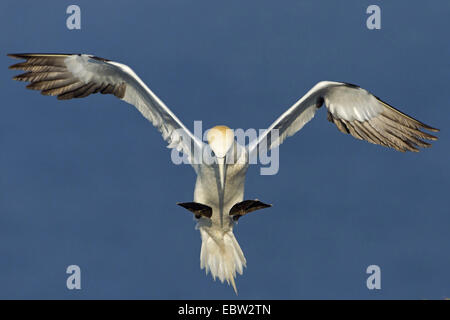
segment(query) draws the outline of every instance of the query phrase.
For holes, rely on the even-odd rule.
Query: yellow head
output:
[[[232,146],[234,141],[234,131],[226,126],[220,125],[221,126],[216,126],[212,128],[208,131],[207,138],[208,143],[215,154],[217,158],[224,158],[227,153]]]

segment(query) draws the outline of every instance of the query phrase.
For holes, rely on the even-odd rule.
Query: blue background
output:
[[[450,3],[446,1],[216,1],[6,1],[0,2],[0,41],[2,45],[0,81],[0,298],[139,298],[236,299],[232,288],[206,276],[199,267],[200,237],[191,214],[174,203],[192,200],[195,175],[190,167],[173,165],[161,135],[134,108],[111,96],[96,95],[82,100],[59,101],[25,89],[24,84],[10,80],[17,73],[6,68],[14,62],[5,53],[22,52],[83,52],[128,64],[191,130],[194,120],[203,120],[204,129],[223,123],[233,128],[265,128],[321,79],[356,83],[405,112],[442,130],[432,148],[417,154],[404,154],[356,140],[339,132],[327,121],[324,109],[300,132],[280,147],[280,172],[274,176],[260,176],[258,167],[250,168],[246,185],[246,199],[258,198],[275,206],[242,219],[234,232],[247,258],[248,268],[237,279],[239,298],[262,299],[346,298],[371,299],[442,299],[450,296],[450,234],[449,105]],[[373,31],[366,29],[366,9],[371,3],[382,6],[382,30]],[[381,290],[369,291],[366,287],[366,267],[374,263],[382,267]],[[75,264],[82,268],[82,289],[70,291],[66,288],[66,266]],[[66,28],[66,7],[72,3],[81,6],[82,29],[71,31]]]

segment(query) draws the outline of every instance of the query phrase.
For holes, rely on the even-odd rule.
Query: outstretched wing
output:
[[[14,80],[31,82],[27,88],[41,91],[43,95],[57,96],[60,101],[75,98],[82,98],[94,93],[111,94],[135,106],[162,134],[165,141],[169,143],[169,148],[174,148],[183,153],[191,160],[196,148],[202,148],[203,142],[194,136],[170,110],[143,82],[128,66],[116,62],[86,54],[8,54],[11,58],[25,59],[25,62],[17,63],[8,68],[27,71],[26,73],[15,76]]]
[[[436,140],[438,138],[421,130],[425,129],[435,132],[439,131],[403,113],[379,99],[364,89],[354,85],[338,82],[322,81],[317,84],[303,97],[283,114],[256,140],[250,143],[249,148],[250,153],[261,147],[262,141],[267,149],[274,148],[280,144],[288,137],[296,133],[308,122],[314,117],[316,111],[325,103],[328,112],[327,116],[329,121],[335,124],[340,131],[351,135],[358,139],[395,149],[403,152],[408,151],[419,152],[418,147],[428,148],[431,144],[421,140]]]

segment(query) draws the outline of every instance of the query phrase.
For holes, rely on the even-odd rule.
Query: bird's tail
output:
[[[201,269],[205,269],[207,275],[209,271],[215,280],[217,276],[222,283],[226,280],[228,284],[232,285],[237,295],[237,291],[235,283],[236,272],[242,275],[244,266],[246,268],[246,260],[242,251],[232,231],[232,230],[225,232],[221,231],[213,232],[209,229],[203,227],[199,227],[202,240],[201,253],[200,257]]]

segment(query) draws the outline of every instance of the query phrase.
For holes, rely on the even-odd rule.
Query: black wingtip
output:
[[[8,55],[7,53],[7,56],[12,58],[19,59],[24,59],[22,58],[23,54],[19,54],[13,53],[14,54],[9,53]]]
[[[29,53],[10,53],[8,54],[7,55],[7,56],[15,59],[27,59],[37,54]]]
[[[437,128],[434,128],[430,126],[424,124],[424,125],[423,127],[428,130],[434,132],[438,132],[441,130]],[[437,137],[435,137],[436,139],[437,141]]]
[[[55,56],[63,56],[78,55],[82,55],[79,53],[8,53],[7,56],[18,59],[27,59],[32,57],[36,57]]]
[[[375,97],[376,99],[383,104],[396,112],[401,114],[405,116],[411,120],[415,122],[423,128],[429,131],[435,132],[439,132],[441,130],[428,125],[403,112],[394,107],[385,101],[376,96]],[[432,140],[436,140],[439,138],[432,136],[432,137],[436,139],[429,139]]]

